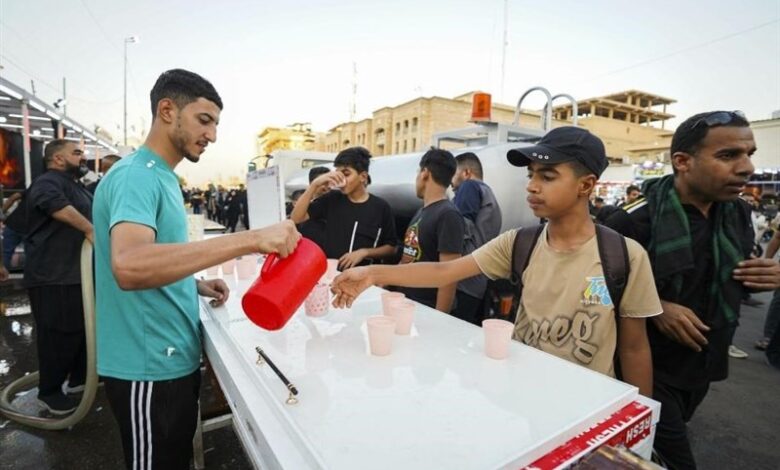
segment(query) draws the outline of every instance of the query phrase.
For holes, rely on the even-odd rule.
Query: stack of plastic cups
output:
[[[371,354],[377,356],[388,356],[392,351],[392,345],[395,328],[396,323],[394,319],[385,315],[378,315],[367,318],[367,326],[369,341],[369,346]]]
[[[319,282],[313,289],[304,302],[306,315],[312,317],[320,317],[325,315],[329,312],[330,298],[330,288],[329,284]]]
[[[257,257],[254,255],[246,255],[237,259],[237,274],[239,280],[249,280],[254,278],[256,273],[257,265]]]
[[[498,319],[487,319],[482,322],[482,326],[484,334],[485,350],[485,354],[492,359],[504,359],[508,357],[509,353],[509,347],[514,328],[514,325],[510,322]]]
[[[412,301],[405,298],[392,298],[392,297],[387,300],[389,310],[385,311],[385,315],[389,316],[396,321],[396,328],[395,333],[399,335],[410,335],[416,304]]]
[[[221,264],[223,274],[223,278],[233,277],[236,265],[236,259],[229,259]]]

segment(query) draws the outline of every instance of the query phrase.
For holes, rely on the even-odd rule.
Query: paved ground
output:
[[[737,334],[736,344],[752,354],[747,360],[732,360],[729,380],[714,385],[690,425],[694,448],[701,469],[729,469],[770,470],[780,468],[780,447],[777,435],[780,424],[780,373],[765,365],[761,354],[752,349],[752,343],[759,336],[770,295],[763,294],[755,296],[766,303],[760,308],[744,307],[742,325]],[[71,431],[51,432],[32,430],[0,417],[0,469],[57,469],[70,470],[113,469],[122,467],[121,448],[117,430],[101,387],[92,412]],[[34,339],[34,326],[30,314],[3,316],[2,311],[8,307],[11,312],[26,306],[26,295],[18,288],[7,282],[0,291],[0,388],[37,367]],[[251,469],[233,430],[229,427],[205,434],[206,468],[231,469]],[[202,395],[204,408],[215,401],[215,394],[206,380]],[[36,409],[32,393],[18,398],[19,405],[31,411]]]
[[[12,469],[17,470],[69,470],[118,469],[123,468],[122,450],[118,431],[102,387],[99,387],[91,413],[69,431],[41,431],[22,426],[8,420],[0,415],[0,470]],[[37,357],[35,352],[34,327],[32,316],[28,314],[4,316],[2,311],[28,308],[26,294],[11,282],[0,286],[0,389],[28,372],[37,370]],[[238,439],[230,426],[204,434],[204,444],[206,465],[208,469],[252,469]],[[34,391],[19,397],[13,403],[21,409],[43,416],[49,416],[34,401]],[[215,402],[218,398],[208,380],[204,380],[201,395],[201,402],[205,411],[216,408]]]

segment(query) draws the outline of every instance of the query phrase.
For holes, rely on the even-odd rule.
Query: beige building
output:
[[[751,126],[756,144],[757,150],[752,159],[754,166],[759,170],[765,170],[780,171],[780,112],[777,112],[775,117],[768,119],[752,121]]]
[[[608,156],[615,160],[631,163],[647,161],[669,161],[668,151],[673,133],[665,129],[666,121],[675,116],[667,112],[667,106],[676,102],[675,100],[636,90],[629,90],[619,93],[578,101],[578,125],[586,128],[598,136],[604,141]],[[570,122],[573,114],[573,105],[567,104],[553,108],[553,117],[558,122]]]
[[[342,123],[330,129],[322,138],[322,145],[325,151],[337,152],[351,146],[362,146],[370,150],[373,155],[377,156],[398,154],[421,151],[431,144],[433,135],[439,132],[473,125],[470,121],[473,92],[450,99],[436,96],[430,97],[420,97],[397,106],[380,108],[374,112],[372,117],[361,121]],[[492,107],[492,119],[501,122],[511,122],[514,114],[514,107],[497,104]],[[539,113],[525,112],[521,116],[521,122],[525,125],[538,125]]]
[[[322,148],[318,148],[316,144],[318,138],[322,134],[311,131],[311,123],[295,123],[285,128],[267,127],[261,130],[256,139],[256,146],[258,155],[267,155],[277,150],[325,150]]]
[[[434,97],[420,97],[393,107],[386,107],[375,110],[371,118],[356,122],[346,122],[333,127],[318,140],[322,149],[329,152],[337,152],[352,146],[364,146],[375,156],[399,154],[422,151],[430,145],[434,134],[444,131],[472,126],[471,118],[472,100],[475,91],[451,98]],[[615,160],[627,162],[664,159],[672,134],[663,129],[665,121],[674,116],[666,112],[666,106],[676,101],[670,99],[634,90],[578,102],[579,125],[586,127],[604,140],[608,155]],[[496,103],[492,107],[492,122],[512,123],[515,107]],[[553,107],[553,126],[571,125],[572,105]],[[520,115],[521,126],[539,127],[540,111],[523,110]]]

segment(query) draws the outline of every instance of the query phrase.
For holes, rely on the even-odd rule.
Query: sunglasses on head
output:
[[[708,128],[727,125],[736,120],[743,121],[747,121],[745,114],[741,111],[720,111],[709,114],[699,119],[694,125],[695,128],[703,124]]]

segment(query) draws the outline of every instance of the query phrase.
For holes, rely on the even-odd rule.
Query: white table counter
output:
[[[395,336],[392,355],[383,358],[369,355],[365,318],[381,312],[380,289],[370,288],[349,310],[334,310],[321,318],[309,318],[300,309],[282,330],[271,332],[259,328],[245,317],[239,301],[250,282],[229,280],[232,295],[225,306],[213,309],[204,300],[201,304],[206,351],[234,413],[238,433],[255,465],[265,468],[405,468],[461,468],[465,469],[510,468],[524,467],[631,402],[638,396],[635,388],[513,341],[508,360],[497,361],[484,356],[482,329],[423,306],[417,306],[411,337]],[[257,365],[255,347],[259,345],[297,388],[299,404],[286,405],[287,389],[267,365]]]

